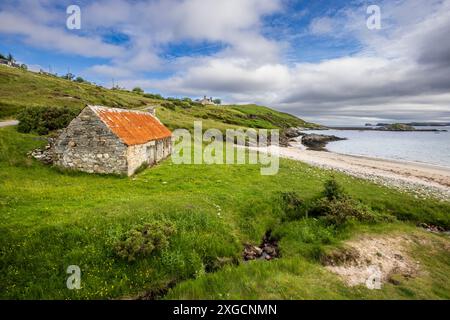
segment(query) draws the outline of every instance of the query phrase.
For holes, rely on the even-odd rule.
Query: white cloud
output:
[[[66,31],[62,28],[51,27],[45,24],[46,21],[32,20],[27,16],[28,12],[20,12],[0,11],[0,33],[3,33],[23,36],[26,43],[35,47],[50,49],[55,49],[61,52],[89,57],[97,57],[108,58],[120,56],[124,50],[120,47],[104,43],[97,37],[80,36]],[[48,16],[47,12],[44,16]]]
[[[0,32],[22,35],[29,44],[81,55],[109,58],[109,62],[93,66],[87,70],[108,80],[112,77],[120,79],[120,84],[129,87],[140,86],[150,91],[156,90],[168,94],[199,96],[205,94],[217,96],[232,102],[255,102],[270,105],[303,116],[339,121],[358,118],[365,119],[450,118],[450,43],[447,38],[450,33],[450,0],[425,0],[381,1],[382,31],[367,30],[365,7],[345,8],[328,16],[316,17],[301,33],[308,33],[308,37],[332,36],[334,41],[353,39],[361,44],[360,53],[313,63],[286,64],[282,59],[287,43],[264,35],[263,16],[282,11],[283,1],[257,0],[159,0],[149,1],[101,0],[82,7],[84,35],[74,35],[56,27],[58,16],[53,10],[45,10],[49,1],[39,1],[40,5],[22,0],[16,9],[9,7],[0,12]],[[202,56],[185,56],[169,59],[163,58],[165,45],[182,42],[189,43],[218,43],[220,51]],[[96,34],[119,33],[128,36],[126,43],[114,45],[105,43]],[[145,73],[150,71],[159,71],[173,73],[164,79],[148,79]],[[23,16],[23,10],[29,4],[36,9],[28,16]]]
[[[335,27],[334,20],[328,17],[319,17],[321,18],[314,19],[311,23],[309,29],[310,27],[310,32],[315,35],[320,35],[332,33],[335,29]]]
[[[201,95],[200,91],[223,95],[229,100],[238,102],[251,101],[272,105],[301,116],[306,115],[342,121],[359,117],[363,118],[369,116],[380,119],[450,119],[450,96],[446,93],[450,92],[450,42],[446,40],[450,31],[450,1],[436,1],[421,14],[416,10],[414,14],[400,10],[401,5],[394,6],[390,5],[382,6],[384,13],[389,20],[385,30],[379,32],[369,31],[365,26],[364,14],[356,21],[356,12],[344,11],[344,20],[332,24],[346,25],[347,31],[336,35],[358,37],[365,46],[360,54],[313,63],[302,63],[290,66],[275,62],[264,62],[254,65],[227,57],[213,58],[201,66],[188,67],[175,76],[159,84],[152,84],[154,88],[170,92]],[[405,10],[417,7],[417,0],[414,5],[410,3]]]

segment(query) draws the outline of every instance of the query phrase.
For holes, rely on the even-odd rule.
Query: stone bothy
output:
[[[63,131],[56,140],[53,148],[54,164],[61,167],[73,169],[91,173],[120,174],[125,174],[129,176],[135,173],[137,169],[144,165],[153,165],[170,155],[172,146],[171,141],[172,133],[153,115],[146,112],[96,106],[87,106]]]

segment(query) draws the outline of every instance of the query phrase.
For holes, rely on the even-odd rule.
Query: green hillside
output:
[[[79,83],[52,76],[35,73],[19,69],[0,66],[0,119],[14,118],[17,113],[24,108],[36,106],[65,106],[80,110],[87,104],[101,105],[112,107],[138,109],[150,105],[157,107],[158,116],[169,128],[191,128],[195,120],[202,120],[204,128],[212,127],[220,129],[231,127],[273,128],[303,127],[310,127],[315,125],[306,122],[294,116],[276,111],[270,108],[253,105],[233,106],[204,106],[176,99],[159,99],[149,98],[150,95],[136,93],[125,90],[112,90],[87,83]]]

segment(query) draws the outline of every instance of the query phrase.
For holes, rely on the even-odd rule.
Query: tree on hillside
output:
[[[22,70],[28,70],[28,66],[25,64],[21,64],[20,67]]]
[[[7,60],[11,62],[14,62],[15,60],[13,56],[12,57],[11,53],[9,53],[6,59]]]
[[[74,81],[80,83],[86,82],[85,81],[82,77],[78,76]]]
[[[131,90],[135,93],[142,94],[145,92],[140,88],[140,87],[136,87]]]
[[[0,54],[0,59],[2,59],[6,60],[7,59],[6,56],[4,56],[1,52]]]
[[[220,105],[222,103],[221,99],[214,99],[213,102],[218,105]]]
[[[73,80],[75,76],[75,75],[69,72],[70,73],[68,73],[64,75],[60,77],[67,80]]]

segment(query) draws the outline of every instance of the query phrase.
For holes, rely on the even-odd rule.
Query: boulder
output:
[[[309,134],[308,134],[304,135],[301,142],[307,147],[311,150],[316,150],[321,151],[325,150],[325,147],[328,142],[344,140],[346,140],[346,138],[342,138],[332,135]]]

